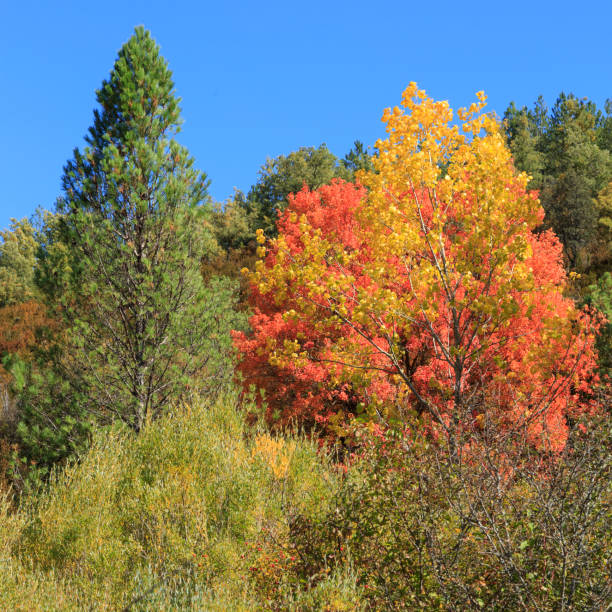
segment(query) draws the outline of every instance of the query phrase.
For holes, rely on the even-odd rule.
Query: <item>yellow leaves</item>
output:
[[[484,113],[487,98],[483,91],[477,92],[475,102],[457,112],[459,120],[453,125],[453,111],[447,101],[435,101],[411,82],[402,95],[401,105],[385,109],[382,119],[386,126],[387,137],[376,142],[378,153],[372,160],[375,172],[360,172],[359,179],[369,192],[354,211],[356,243],[367,247],[347,249],[337,238],[334,228],[313,227],[305,214],[290,213],[289,220],[298,231],[299,248],[290,247],[282,233],[271,245],[274,264],[257,263],[251,279],[262,293],[273,292],[279,306],[284,298],[290,298],[284,320],[312,317],[324,319],[320,330],[340,329],[339,319],[345,318],[373,333],[376,328],[408,330],[413,321],[423,317],[434,324],[444,319],[449,307],[466,309],[500,321],[511,316],[514,307],[500,308],[497,288],[522,291],[531,284],[533,273],[522,264],[532,253],[526,237],[535,226],[539,213],[539,202],[525,192],[529,176],[515,173],[505,141],[495,116]],[[298,344],[284,345],[271,358],[277,363],[303,359]],[[258,256],[266,256],[264,232],[257,230]],[[450,286],[457,295],[449,296]]]
[[[284,321],[295,320],[298,318],[298,315],[294,308],[291,309],[283,313],[282,317]]]
[[[270,470],[276,479],[281,480],[286,479],[289,473],[289,469],[296,445],[294,441],[288,441],[282,438],[273,438],[268,434],[261,434],[256,437],[254,446],[252,450],[252,459],[259,458]]]

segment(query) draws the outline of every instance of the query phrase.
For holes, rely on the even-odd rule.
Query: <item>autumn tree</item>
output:
[[[263,359],[282,376],[286,369],[323,368],[325,386],[344,394],[343,400],[358,395],[372,418],[413,422],[416,418],[457,446],[463,433],[494,424],[499,431],[520,424],[528,429],[530,442],[562,449],[572,416],[590,408],[586,395],[594,358],[593,333],[598,324],[563,295],[566,279],[561,260],[561,245],[552,232],[534,233],[544,218],[536,194],[527,191],[528,175],[516,173],[497,121],[483,112],[485,94],[468,109],[458,110],[459,124],[453,125],[453,113],[447,102],[435,102],[412,83],[403,94],[402,108],[387,109],[383,116],[389,137],[376,143],[378,154],[372,159],[375,171],[358,176],[365,187],[358,198],[340,183],[313,193],[306,190],[291,200],[279,223],[279,235],[251,277],[255,304],[265,299],[277,306],[268,313],[259,306],[252,320],[254,337],[237,336],[238,347],[246,349],[241,370],[267,390],[280,384],[269,374],[259,378]],[[274,318],[278,331],[269,328],[265,343],[260,331]],[[306,199],[319,200],[318,206],[299,206]]]
[[[0,231],[0,387],[7,384],[10,379],[1,362],[10,352],[22,353],[35,343],[34,332],[44,313],[44,308],[34,300],[37,294],[34,281],[34,270],[38,245],[33,225],[25,218],[19,221],[12,219],[10,228]],[[6,394],[6,390],[2,388],[0,392]]]
[[[49,318],[47,309],[40,299],[40,294],[35,283],[36,254],[39,247],[36,220],[23,219],[19,221],[13,219],[9,228],[0,232],[0,434],[0,485],[3,481],[15,484],[12,475],[12,458],[18,449],[18,425],[21,418],[19,407],[19,396],[15,392],[15,379],[11,372],[12,366],[17,359],[22,363],[32,363],[34,355],[43,341],[44,331],[54,328],[54,322]]]
[[[34,283],[34,271],[38,246],[35,227],[29,220],[25,218],[21,220],[12,219],[10,227],[0,232],[0,410],[0,421],[14,417],[14,401],[8,389],[12,378],[2,363],[10,354],[26,356],[36,344],[36,330],[47,322],[45,308],[38,300],[39,294]]]
[[[84,411],[98,420],[121,419],[137,431],[185,392],[202,388],[206,382],[216,386],[225,378],[230,328],[235,325],[231,309],[233,286],[218,278],[206,286],[200,274],[200,259],[217,248],[210,227],[210,212],[206,205],[207,177],[194,168],[194,161],[175,139],[180,123],[180,112],[170,70],[149,33],[140,26],[120,51],[110,75],[97,92],[98,104],[83,152],[77,149],[65,168],[63,180],[64,196],[58,201],[58,224],[49,234],[41,252],[39,281],[53,307],[66,324],[68,345],[59,365],[62,377],[79,393]]]
[[[335,383],[332,370],[322,357],[331,341],[338,339],[345,330],[339,329],[334,332],[327,327],[321,327],[315,318],[291,316],[297,306],[293,282],[283,291],[268,291],[251,277],[249,301],[254,312],[250,319],[251,333],[235,332],[235,340],[240,356],[238,366],[247,387],[253,385],[265,392],[266,419],[270,425],[284,426],[294,421],[307,428],[319,427],[325,429],[332,427],[344,413],[355,413],[358,405],[368,394],[362,389],[358,395],[349,384]],[[332,234],[344,250],[355,250],[362,247],[356,231],[355,211],[366,193],[364,188],[345,182],[334,181],[314,191],[304,189],[288,197],[288,208],[279,218],[278,231],[292,247],[299,250],[301,242],[301,227],[297,219],[307,219],[315,230]],[[299,340],[308,353],[309,360],[298,359],[278,360],[273,353],[276,347]],[[270,253],[266,259],[267,270],[277,265],[275,254]],[[261,246],[266,240],[260,229],[256,236]],[[260,246],[259,253],[263,255],[264,247]],[[245,277],[250,277],[245,268]]]

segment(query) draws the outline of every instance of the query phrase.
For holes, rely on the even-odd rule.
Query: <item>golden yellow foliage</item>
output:
[[[274,438],[269,435],[264,433],[256,437],[252,453],[253,458],[259,457],[270,469],[276,479],[281,480],[287,477],[295,448],[295,442],[291,440],[288,441],[282,438]]]

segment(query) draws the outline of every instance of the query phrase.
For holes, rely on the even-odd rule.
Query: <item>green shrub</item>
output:
[[[91,450],[52,477],[48,487],[37,495],[22,496],[20,509],[12,514],[7,502],[0,510],[0,565],[0,609],[132,609],[160,609],[247,610],[299,606],[300,596],[293,588],[278,589],[268,598],[249,569],[255,556],[249,544],[265,545],[264,533],[288,534],[287,506],[298,508],[306,517],[327,514],[327,505],[336,486],[337,476],[315,443],[293,436],[278,438],[245,429],[235,394],[230,394],[210,406],[203,403],[178,408],[136,435],[120,424],[94,435]],[[349,586],[348,576],[339,573],[312,596],[312,602]]]

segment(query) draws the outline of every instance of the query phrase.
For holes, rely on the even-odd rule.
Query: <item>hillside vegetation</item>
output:
[[[0,524],[0,609],[17,610],[151,609],[250,610],[266,606],[266,591],[249,578],[249,567],[267,562],[272,535],[281,543],[287,537],[290,512],[312,517],[325,513],[339,476],[315,444],[295,435],[273,439],[264,431],[246,431],[243,418],[236,408],[236,397],[230,393],[210,406],[203,402],[177,408],[136,436],[122,425],[97,433],[88,452],[77,462],[54,475],[46,491],[23,500],[18,511],[12,511],[8,499],[3,502]],[[282,607],[306,607],[337,599],[351,609],[356,591],[349,575],[334,574],[321,583],[315,592],[299,595],[287,586]]]
[[[341,160],[324,146],[304,147],[265,163],[253,188],[220,205],[210,199],[207,176],[177,139],[182,120],[172,74],[150,33],[140,26],[122,48],[101,87],[85,143],[66,163],[55,212],[41,211],[0,231],[0,610],[385,610],[600,611],[612,602],[612,483],[610,409],[612,402],[612,103],[602,111],[588,100],[562,94],[549,112],[540,98],[533,109],[509,107],[501,123],[481,90],[470,105],[456,110],[409,82],[398,105],[383,111],[386,134],[369,149],[360,142]]]

